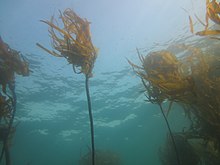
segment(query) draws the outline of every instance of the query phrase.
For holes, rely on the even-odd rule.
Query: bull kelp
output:
[[[6,165],[11,165],[11,158],[9,149],[10,143],[11,138],[15,131],[14,120],[16,109],[16,101],[17,101],[15,89],[15,73],[19,75],[28,76],[29,74],[29,64],[24,58],[21,53],[9,47],[9,45],[4,42],[0,36],[0,84],[2,88],[0,91],[0,140],[3,144],[0,155],[0,162],[4,161],[2,160],[5,155],[5,159]]]
[[[90,98],[88,81],[91,76],[92,78],[92,71],[97,55],[97,48],[94,47],[91,38],[90,29],[89,25],[90,23],[87,19],[83,19],[77,15],[74,11],[70,9],[66,9],[62,14],[60,11],[60,20],[64,26],[62,28],[55,24],[59,21],[55,19],[53,15],[50,21],[46,21],[42,20],[43,23],[49,24],[49,33],[52,40],[52,46],[57,51],[51,51],[41,45],[41,44],[37,43],[37,47],[38,46],[50,54],[57,57],[62,57],[66,58],[69,63],[72,64],[73,70],[74,72],[79,74],[82,73],[85,75],[85,82],[87,98],[88,106],[90,121],[91,135],[92,161],[92,165],[96,164],[95,163],[95,151],[94,136],[94,132],[91,102]]]
[[[200,22],[199,23],[205,27],[205,29],[201,31],[196,32],[195,34],[201,36],[219,35],[220,34],[220,30],[218,29],[210,29],[209,24],[209,20],[212,20],[215,24],[220,25],[220,16],[219,18],[220,10],[220,4],[215,0],[209,1],[211,0],[206,0],[206,10],[205,19],[205,23],[195,14],[196,19]],[[191,16],[189,16],[190,28],[191,33],[195,33],[194,32],[193,22]],[[215,39],[220,39],[216,37],[215,37]]]
[[[184,138],[187,144],[191,142],[191,146],[193,146],[196,153],[199,157],[200,161],[210,165],[212,163],[206,159],[215,157],[215,163],[220,161],[220,118],[220,67],[220,56],[210,53],[214,51],[203,50],[193,46],[182,44],[173,46],[172,50],[168,49],[152,52],[144,57],[138,53],[141,64],[140,66],[136,65],[129,61],[134,70],[141,79],[146,90],[147,101],[155,104],[166,102],[168,102],[169,106],[168,113],[174,103],[180,104],[183,108],[188,117],[192,122],[191,126],[188,130],[184,130],[178,137]],[[200,140],[199,144],[202,143],[203,147],[195,147],[195,138]],[[184,163],[183,154],[180,154],[180,163]],[[168,165],[172,161],[163,160],[164,164]],[[176,146],[178,152],[180,145],[179,141]],[[208,151],[206,153],[207,148],[213,148]],[[176,52],[179,51],[178,55],[173,52]],[[170,153],[165,151],[164,151],[161,153]],[[174,142],[177,139],[173,138]],[[170,147],[165,147],[170,150]],[[172,52],[175,48],[176,51]],[[170,139],[172,139],[172,133]]]

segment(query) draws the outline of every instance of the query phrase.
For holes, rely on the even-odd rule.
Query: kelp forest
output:
[[[198,165],[202,164],[209,165],[216,165],[220,163],[220,107],[220,64],[219,49],[213,40],[220,40],[217,36],[220,30],[216,29],[210,28],[208,22],[210,20],[217,24],[220,24],[220,19],[219,15],[220,11],[220,4],[213,0],[210,2],[206,0],[206,23],[202,23],[204,26],[204,30],[195,33],[195,35],[204,36],[205,38],[201,41],[200,45],[180,43],[170,45],[161,50],[149,52],[145,57],[137,48],[137,56],[139,59],[141,64],[137,65],[128,60],[134,71],[140,78],[145,88],[146,101],[153,104],[156,104],[161,111],[166,122],[169,134],[168,132],[166,143],[160,150],[160,157],[163,165],[182,165],[191,164]],[[186,116],[191,123],[190,127],[179,132],[173,132],[170,128],[169,121],[168,123],[169,114],[174,104],[179,104],[182,108]],[[190,31],[194,34],[192,18],[189,16]],[[213,45],[206,47],[208,41],[213,43]],[[196,17],[200,23],[202,22],[198,17]],[[162,105],[166,103],[168,108]]]
[[[187,28],[190,34],[183,39],[176,40],[172,43],[161,44],[160,49],[156,46],[151,49],[139,48],[133,48],[136,61],[127,58],[126,64],[132,72],[140,79],[140,83],[144,90],[141,94],[146,98],[139,104],[156,105],[161,114],[167,129],[167,134],[157,154],[162,165],[220,165],[220,57],[219,53],[220,17],[220,3],[215,0],[204,0],[206,8],[205,14],[202,18],[195,13],[193,15],[186,9],[182,7],[189,22]],[[123,160],[120,155],[108,149],[102,149],[96,146],[96,125],[94,124],[96,120],[93,116],[93,110],[89,80],[96,77],[93,73],[93,69],[98,55],[99,49],[93,44],[90,29],[91,22],[85,18],[81,18],[72,8],[67,8],[63,11],[57,11],[58,17],[54,15],[48,20],[39,19],[39,23],[45,25],[48,29],[48,35],[51,42],[51,49],[38,41],[35,41],[37,47],[43,53],[49,54],[58,58],[65,58],[68,64],[70,64],[74,74],[80,74],[84,76],[84,84],[80,84],[85,90],[86,106],[89,111],[84,113],[87,115],[89,131],[88,130],[89,143],[87,146],[87,153],[83,153],[78,160],[78,165],[124,165]],[[16,86],[16,76],[28,76],[32,73],[31,69],[31,65],[21,52],[12,48],[0,37],[0,137],[1,146],[0,151],[0,164],[10,165],[17,164],[13,159],[11,152],[11,147],[14,135],[19,129],[19,121],[16,120],[17,103]],[[173,126],[170,122],[170,115],[175,109],[175,105],[178,105],[189,123],[188,127],[183,126],[182,130],[173,130]],[[74,91],[76,88],[73,83],[70,90]],[[77,116],[71,116],[72,120]],[[107,42],[111,45],[111,40]],[[133,77],[129,77],[131,81]],[[74,106],[74,102],[70,103]]]

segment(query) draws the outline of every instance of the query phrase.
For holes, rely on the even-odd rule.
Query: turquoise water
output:
[[[31,77],[32,81],[37,84],[37,87],[32,87],[27,84],[25,88],[20,88],[25,81],[29,81],[30,78],[25,79],[18,77],[17,91],[19,100],[17,113],[16,117],[19,124],[11,147],[13,162],[21,164],[26,163],[47,165],[45,164],[77,164],[81,156],[88,152],[88,147],[90,143],[89,124],[87,108],[85,97],[84,83],[81,79],[74,80],[78,75],[71,74],[69,78],[60,77],[59,75],[54,76],[43,73],[37,73],[37,68]],[[158,150],[165,142],[167,131],[164,121],[158,106],[144,102],[144,97],[141,91],[143,88],[140,82],[136,81],[137,85],[127,82],[136,80],[130,76],[133,74],[129,67],[120,72],[116,72],[100,75],[100,79],[92,78],[90,85],[92,100],[95,129],[95,143],[97,149],[108,150],[112,151],[118,154],[122,160],[123,164],[161,164],[158,155]],[[170,115],[170,123],[173,129],[181,130],[185,122],[182,112],[177,108]],[[56,84],[55,80],[60,81],[60,85]]]
[[[116,153],[121,159],[123,165],[161,165],[157,151],[165,142],[168,131],[158,106],[145,102],[145,97],[143,93],[144,88],[140,80],[134,73],[132,69],[128,64],[126,58],[138,62],[136,47],[144,49],[146,53],[158,43],[167,44],[181,36],[190,35],[188,27],[188,15],[180,8],[185,8],[191,10],[197,3],[199,12],[201,4],[196,0],[192,6],[191,1],[180,1],[169,0],[165,2],[161,0],[152,1],[144,0],[123,0],[119,1],[101,0],[88,1],[84,0],[41,0],[37,1],[23,0],[18,1],[12,0],[0,0],[0,34],[5,42],[15,49],[21,51],[30,63],[31,75],[27,77],[16,76],[17,110],[15,123],[18,123],[15,135],[11,144],[11,150],[12,164],[19,165],[77,165],[81,157],[88,152],[90,144],[90,131],[84,81],[84,76],[73,73],[72,68],[65,59],[52,57],[34,45],[39,42],[50,48],[50,41],[48,35],[47,26],[39,21],[48,19],[59,10],[63,11],[66,8],[72,8],[82,17],[91,21],[91,32],[94,45],[99,48],[99,54],[93,71],[94,75],[90,80],[90,85],[95,132],[95,148],[102,150],[109,150]],[[180,131],[188,123],[179,105],[174,105],[169,117],[172,131]]]

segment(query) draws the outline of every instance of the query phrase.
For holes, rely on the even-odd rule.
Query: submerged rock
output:
[[[120,165],[122,164],[119,155],[111,151],[105,150],[96,150],[95,155],[95,164],[98,165]],[[92,155],[91,151],[86,154],[87,155],[82,156],[79,162],[79,165],[91,165],[92,163]]]

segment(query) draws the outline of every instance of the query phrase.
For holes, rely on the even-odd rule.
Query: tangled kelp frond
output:
[[[9,139],[13,138],[10,136],[15,133],[15,127],[17,126],[11,126],[9,129],[10,122],[12,119],[14,111],[13,110],[13,103],[12,105],[13,100],[10,98],[8,98],[5,96],[0,95],[0,142],[2,142],[9,138]]]
[[[216,37],[213,37],[213,36],[214,35],[218,35],[220,34],[220,30],[218,29],[210,29],[209,26],[209,20],[212,20],[215,24],[220,25],[220,15],[219,17],[220,11],[220,3],[216,2],[216,0],[206,0],[206,8],[205,23],[195,14],[196,19],[205,27],[205,29],[201,31],[196,32],[195,35],[204,36],[212,36],[210,38],[214,39],[218,39],[219,40],[220,38]],[[191,33],[195,33],[194,32],[193,22],[191,16],[189,16],[190,28]],[[185,9],[184,10],[187,12]]]
[[[27,61],[20,52],[13,49],[9,47],[9,45],[5,43],[4,42],[0,36],[0,59],[1,65],[0,65],[2,69],[9,69],[20,75],[27,76],[29,75],[29,63]],[[5,66],[5,68],[2,67]]]
[[[0,123],[2,120],[3,119],[6,124],[8,124],[10,119],[12,115],[12,109],[11,104],[12,106],[12,100],[10,98],[6,98],[5,96],[0,95]]]
[[[91,40],[90,28],[89,26],[90,22],[89,22],[85,19],[80,18],[74,11],[70,9],[66,9],[62,14],[60,11],[60,18],[63,25],[63,27],[59,27],[58,22],[57,24],[58,21],[52,16],[50,21],[41,21],[49,25],[49,32],[52,42],[52,44],[53,48],[58,52],[52,51],[51,51],[42,46],[41,44],[37,43],[37,47],[38,46],[49,53],[50,54],[59,57],[65,57],[68,61],[69,63],[73,65],[74,72],[77,73],[83,73],[91,76],[94,63],[96,59],[97,55],[97,48],[94,47]],[[76,68],[78,68],[79,72],[76,71]]]
[[[15,50],[10,48],[8,44],[4,43],[0,36],[0,83],[2,86],[2,90],[5,94],[6,92],[6,85],[12,83],[14,80],[14,74],[16,73],[20,75],[27,76],[28,76],[30,71],[29,68],[29,64],[25,59],[19,52]]]
[[[148,54],[141,62],[141,66],[130,63],[135,71],[141,78],[145,86],[148,100],[153,103],[160,103],[165,100],[178,103],[183,106],[185,111],[188,116],[192,116],[190,113],[195,117],[193,124],[196,129],[199,129],[200,135],[207,138],[211,138],[220,139],[220,69],[220,57],[201,50],[201,49],[189,46],[182,45],[181,47],[183,55],[177,58],[175,55],[168,51],[159,51]],[[216,145],[220,145],[220,143]]]
[[[144,57],[139,55],[139,57],[141,60],[142,65],[138,66],[129,61],[136,73],[141,77],[142,81],[143,82],[147,92],[148,98],[154,98],[149,101],[157,99],[162,100],[158,102],[160,102],[165,99],[168,99],[172,101],[178,99],[180,99],[185,100],[185,96],[189,94],[190,92],[190,88],[192,87],[192,83],[189,76],[183,76],[183,73],[179,71],[181,70],[180,65],[182,68],[181,62],[177,60],[177,58],[171,52],[167,51],[163,51],[153,52],[148,54],[144,59]]]

